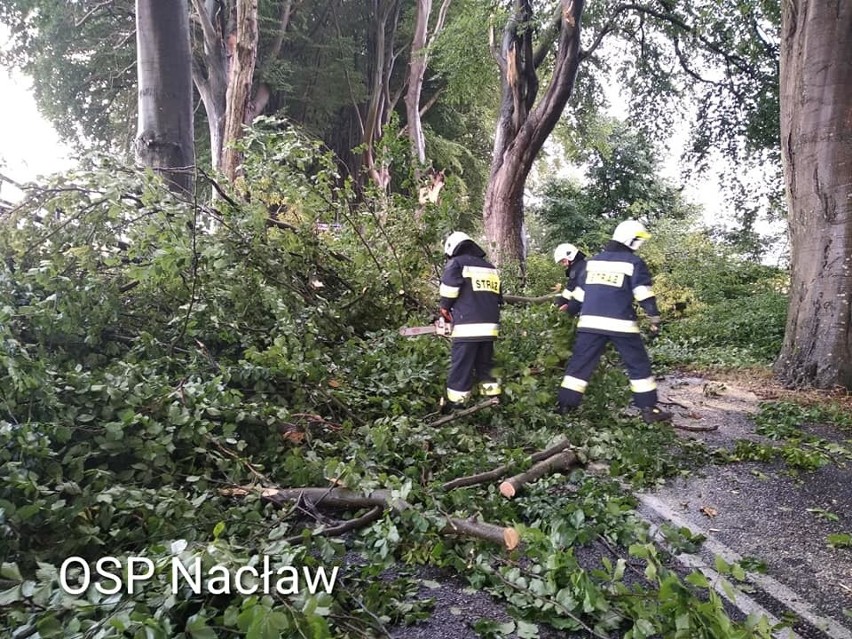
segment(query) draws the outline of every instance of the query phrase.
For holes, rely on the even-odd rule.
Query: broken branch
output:
[[[553,456],[537,463],[527,470],[506,480],[500,484],[499,490],[502,495],[507,498],[513,498],[523,486],[538,479],[547,474],[570,469],[578,464],[578,457],[572,452],[568,451]]]
[[[259,493],[262,499],[280,506],[293,501],[305,500],[317,507],[345,510],[379,507],[383,509],[387,507],[398,513],[413,507],[403,499],[393,497],[392,491],[380,489],[367,494],[362,494],[343,488],[322,488],[318,487],[290,488],[238,486],[219,490],[220,495],[235,497],[244,496],[254,493]],[[500,545],[507,550],[515,549],[520,544],[520,535],[516,529],[467,519],[461,519],[445,516],[446,524],[440,533],[448,535],[458,535],[476,538]]]
[[[515,464],[505,464],[488,471],[468,476],[460,477],[447,482],[443,484],[442,489],[446,491],[452,490],[456,488],[465,487],[498,480],[510,472]],[[570,446],[570,441],[563,439],[552,446],[542,451],[530,455],[527,459],[527,463],[534,464],[547,459],[563,451]]]
[[[474,413],[484,408],[498,404],[499,400],[493,397],[481,402],[466,409],[460,410],[444,417],[438,419],[430,423],[431,426],[439,426],[448,423],[457,419]]]

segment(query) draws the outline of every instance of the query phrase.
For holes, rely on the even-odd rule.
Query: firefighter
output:
[[[580,404],[590,378],[608,342],[613,342],[627,370],[634,403],[639,407],[645,423],[670,421],[673,414],[659,409],[655,379],[652,374],[650,360],[641,337],[633,302],[637,301],[648,317],[653,335],[659,334],[660,315],[652,288],[651,275],[644,261],[634,253],[650,235],[640,221],[626,220],[618,225],[603,251],[587,260],[585,271],[568,304],[568,313],[580,314],[573,353],[567,364],[558,399],[558,413],[565,414],[577,408]]]
[[[585,254],[574,245],[570,243],[562,243],[557,246],[554,251],[554,259],[556,263],[561,265],[566,268],[566,284],[563,291],[555,298],[554,303],[560,311],[567,311],[569,302],[572,298],[572,293],[585,271]]]
[[[447,380],[446,401],[442,406],[442,412],[447,413],[460,407],[471,396],[475,377],[482,395],[497,398],[501,393],[500,384],[492,374],[494,342],[498,336],[500,308],[502,301],[500,279],[497,269],[485,259],[485,253],[466,233],[454,232],[445,240],[444,251],[447,261],[440,283],[440,314],[446,322],[452,323],[452,349],[451,366]]]

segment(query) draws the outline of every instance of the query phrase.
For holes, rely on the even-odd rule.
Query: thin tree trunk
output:
[[[234,147],[234,143],[242,137],[242,129],[251,98],[251,91],[257,55],[258,39],[258,0],[237,0],[237,17],[236,42],[226,96],[226,113],[223,139],[222,172],[232,183],[236,178],[242,159],[241,155]]]
[[[420,114],[420,97],[427,64],[427,51],[426,47],[429,17],[432,9],[432,0],[417,0],[417,6],[414,33],[411,49],[409,69],[408,88],[405,99],[408,124],[408,131],[413,153],[419,165],[425,164],[426,159],[422,125]]]
[[[784,345],[774,369],[780,378],[791,385],[829,388],[837,385],[852,389],[852,200],[852,3],[815,0],[790,0],[783,3],[780,87],[782,148],[788,201],[792,267],[789,310]]]
[[[210,138],[211,164],[215,174],[220,169],[222,156],[229,68],[229,55],[221,28],[217,28],[216,13],[224,10],[220,2],[213,0],[193,0],[193,5],[202,28],[203,50],[203,66],[197,63],[193,68],[193,78],[205,108]]]
[[[492,259],[500,266],[513,262],[523,264],[524,254],[523,223],[524,219],[523,196],[526,180],[537,154],[552,131],[572,93],[580,61],[579,48],[580,24],[585,0],[560,0],[559,40],[554,53],[556,58],[550,82],[542,98],[533,108],[538,92],[537,66],[544,59],[533,51],[531,30],[527,27],[533,13],[531,0],[515,0],[515,9],[504,30],[500,50],[494,52],[501,70],[503,89],[494,146],[489,183],[486,190],[483,214],[486,238]]]
[[[139,163],[162,174],[177,191],[191,192],[193,183],[194,149],[191,61],[188,9],[186,0],[136,0],[138,90],[138,126],[135,147],[136,158]]]

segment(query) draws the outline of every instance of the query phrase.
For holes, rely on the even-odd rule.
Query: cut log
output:
[[[573,452],[567,451],[550,457],[539,462],[526,471],[510,478],[500,484],[499,490],[502,495],[507,498],[513,498],[525,484],[536,480],[547,474],[563,470],[567,470],[578,465],[578,458]]]
[[[225,496],[245,496],[258,492],[263,500],[279,505],[303,499],[312,502],[315,507],[343,510],[352,510],[366,508],[389,507],[395,512],[401,512],[413,506],[404,500],[393,497],[392,491],[380,489],[365,495],[343,488],[335,488],[311,487],[286,489],[273,487],[236,486],[218,491]],[[517,530],[511,527],[504,527],[488,523],[446,516],[442,534],[463,536],[481,539],[501,546],[507,550],[514,550],[520,544],[520,535]]]
[[[505,464],[495,468],[492,470],[468,476],[456,478],[443,484],[443,490],[447,491],[462,487],[466,487],[499,480],[513,470],[514,464]],[[527,459],[527,463],[533,464],[547,459],[563,451],[570,446],[570,440],[564,439],[544,450],[530,455]]]
[[[457,535],[482,539],[498,545],[503,545],[508,551],[517,548],[520,543],[520,535],[516,529],[509,527],[504,527],[477,521],[457,519],[448,519],[448,523],[442,532],[448,535]]]

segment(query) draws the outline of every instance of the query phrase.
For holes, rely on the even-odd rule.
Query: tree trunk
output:
[[[429,17],[432,9],[432,0],[417,0],[417,6],[414,33],[411,49],[409,69],[408,88],[405,99],[408,127],[408,131],[413,153],[419,165],[425,164],[425,142],[423,137],[422,124],[419,111],[420,107],[420,97],[427,64],[427,53],[426,46]]]
[[[203,103],[207,117],[210,140],[211,164],[214,172],[218,172],[221,166],[229,68],[229,58],[232,52],[227,50],[221,20],[216,20],[216,15],[224,12],[224,8],[220,2],[208,0],[192,0],[201,27],[203,44],[203,65],[193,63],[193,80]]]
[[[852,5],[848,2],[826,2],[814,0],[792,0],[783,3],[780,87],[782,148],[788,201],[791,248],[791,277],[790,300],[784,345],[774,369],[780,378],[790,385],[852,388],[852,322],[850,300],[852,293],[852,80]]]
[[[505,27],[500,49],[493,51],[501,71],[503,89],[494,145],[489,183],[486,190],[483,214],[486,238],[492,258],[499,267],[512,262],[523,263],[524,255],[523,223],[524,219],[523,196],[526,180],[538,153],[557,122],[572,92],[580,60],[580,24],[585,0],[561,0],[559,10],[559,41],[553,53],[555,60],[550,82],[540,101],[535,105],[538,89],[537,69],[545,57],[546,44],[534,50],[529,22],[533,15],[532,0],[515,0],[515,9]]]
[[[136,158],[139,163],[160,173],[168,180],[175,190],[189,192],[193,189],[194,147],[189,16],[186,0],[136,0],[138,92],[138,128],[135,143]]]
[[[389,89],[390,79],[396,58],[394,46],[401,6],[400,0],[372,0],[369,10],[371,21],[371,31],[368,37],[368,49],[369,53],[367,85],[369,89],[369,98],[365,115],[363,119],[363,163],[372,180],[380,189],[385,190],[389,187],[391,176],[384,160],[376,158],[375,146],[382,136],[391,111],[393,107]]]
[[[237,0],[237,19],[236,40],[226,98],[226,112],[223,138],[224,146],[222,157],[222,172],[231,183],[235,180],[242,160],[241,154],[232,145],[242,137],[242,131],[251,98],[251,91],[257,55],[258,41],[258,0]]]

